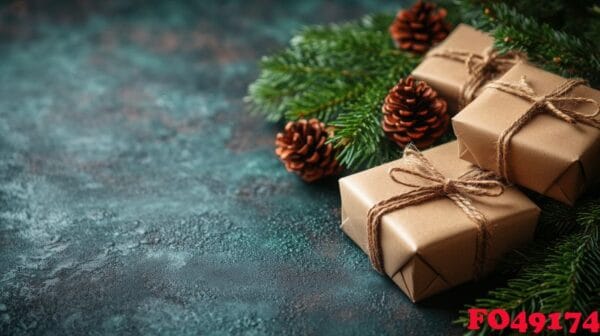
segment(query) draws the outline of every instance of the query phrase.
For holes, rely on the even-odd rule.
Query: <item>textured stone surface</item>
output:
[[[351,19],[376,10],[393,10],[400,4],[359,1],[96,1],[31,1],[3,2],[0,14],[0,293],[0,334],[251,334],[367,334],[439,335],[458,334],[462,331],[450,323],[472,290],[463,288],[419,305],[412,305],[391,282],[371,271],[367,258],[338,230],[339,202],[336,180],[309,186],[285,172],[273,153],[273,139],[277,128],[247,114],[242,101],[247,86],[257,75],[256,63],[260,55],[276,50],[303,24]]]

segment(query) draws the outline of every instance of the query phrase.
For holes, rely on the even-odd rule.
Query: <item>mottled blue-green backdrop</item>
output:
[[[392,283],[371,270],[366,256],[338,230],[340,204],[335,180],[309,186],[285,171],[273,153],[273,137],[280,125],[270,125],[248,114],[242,100],[247,86],[258,75],[257,62],[261,55],[279,50],[301,25],[353,19],[373,11],[393,11],[402,4],[394,1],[74,1],[30,1],[0,1],[0,335],[31,334],[57,335],[78,334],[217,334],[349,334],[446,335],[460,334],[462,329],[451,324],[459,308],[483,290],[468,285],[415,306]]]

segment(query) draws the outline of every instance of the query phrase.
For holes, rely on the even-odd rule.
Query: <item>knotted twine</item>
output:
[[[474,265],[474,277],[478,279],[484,270],[490,235],[487,218],[473,205],[469,196],[487,196],[496,197],[501,195],[504,191],[504,185],[496,179],[493,173],[474,168],[454,180],[442,175],[414,146],[410,145],[404,150],[404,155],[401,166],[390,169],[389,176],[396,183],[416,189],[400,194],[379,202],[370,209],[367,216],[367,229],[369,258],[374,268],[380,273],[384,273],[383,258],[380,239],[381,221],[384,215],[410,206],[417,205],[440,198],[446,197],[453,201],[475,224],[477,229],[475,258]],[[411,176],[422,183],[410,182],[396,174],[403,173],[404,177]]]
[[[482,54],[478,54],[462,50],[446,49],[429,53],[427,56],[439,57],[465,63],[469,76],[467,80],[461,87],[459,93],[458,107],[461,109],[473,100],[477,91],[487,82],[493,79],[494,77],[507,71],[514,65],[525,58],[523,54],[516,52],[509,52],[502,54],[498,53],[493,47],[488,47]]]
[[[547,113],[553,115],[566,122],[573,124],[579,122],[600,129],[600,119],[597,118],[600,114],[600,103],[590,98],[582,97],[565,96],[568,92],[578,85],[584,85],[588,82],[582,79],[569,79],[564,82],[549,94],[542,96],[538,96],[533,89],[527,82],[525,76],[522,76],[519,83],[511,83],[503,81],[496,81],[490,83],[486,86],[524,99],[533,103],[522,116],[502,132],[497,143],[497,150],[496,165],[497,171],[506,181],[510,181],[509,176],[508,158],[510,153],[510,141],[514,135],[536,116],[543,113]],[[586,103],[595,106],[595,111],[590,114],[583,113],[569,109],[559,105],[572,104],[581,104]]]

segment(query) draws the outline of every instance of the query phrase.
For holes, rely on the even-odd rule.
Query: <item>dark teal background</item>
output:
[[[295,30],[306,24],[354,19],[372,11],[395,11],[402,2],[386,1],[2,1],[0,9],[0,334],[93,335],[105,334],[258,335],[268,334],[457,335],[463,330],[451,324],[461,306],[483,291],[468,284],[418,305],[412,304],[390,281],[373,272],[365,255],[339,230],[339,197],[335,179],[309,186],[285,171],[273,153],[274,136],[280,125],[270,125],[248,114],[242,100],[248,84],[257,77],[259,57],[282,48]]]

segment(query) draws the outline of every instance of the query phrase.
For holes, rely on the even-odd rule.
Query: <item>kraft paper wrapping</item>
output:
[[[511,181],[515,183],[570,205],[585,191],[586,187],[594,184],[600,180],[600,130],[582,123],[570,124],[552,115],[544,114],[537,116],[516,133],[510,143],[510,152],[508,164]],[[453,118],[452,122],[454,130],[459,142],[460,157],[485,169],[496,171],[496,144],[501,133],[523,114],[533,104],[526,100],[488,87],[472,102]],[[539,97],[549,93],[566,80],[561,77],[526,64],[517,64],[499,80],[517,83],[523,75]],[[566,95],[584,97],[600,101],[600,91],[584,86],[577,86]],[[588,104],[579,104],[568,108],[584,113],[593,113],[593,107]]]
[[[461,87],[469,79],[468,69],[464,62],[437,57],[430,57],[426,56],[422,62],[415,68],[412,74],[415,78],[426,82],[437,91],[440,96],[447,100],[449,111],[454,112],[458,112],[458,106],[459,94]],[[437,46],[431,49],[430,54],[435,51],[449,49],[459,50],[479,54],[483,54],[485,50],[493,45],[494,41],[491,36],[472,27],[464,24],[459,24],[444,41]]]
[[[415,302],[444,290],[473,279],[476,248],[477,225],[452,201],[446,197],[389,213],[382,218],[381,241],[386,274]],[[508,186],[500,197],[469,196],[474,206],[485,215],[490,224],[491,235],[486,270],[490,270],[500,256],[532,239],[540,209],[518,190]],[[342,203],[342,231],[367,253],[367,213],[372,206],[380,201],[414,189],[392,182],[387,172],[397,164],[398,160],[343,178],[339,180]],[[452,142],[422,152],[442,174],[449,178],[456,178],[475,166],[458,158],[458,142]]]

